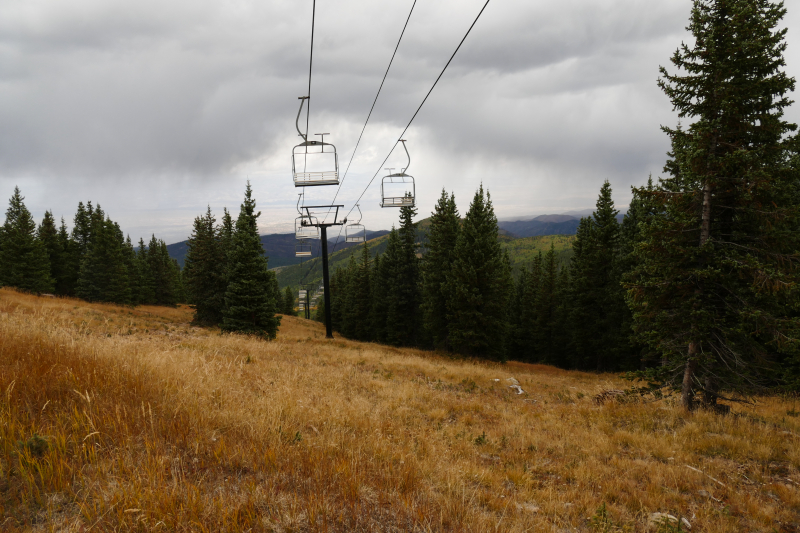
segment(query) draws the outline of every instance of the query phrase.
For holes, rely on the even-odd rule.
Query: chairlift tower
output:
[[[334,226],[342,226],[347,223],[347,219],[338,220],[338,213],[339,209],[345,207],[342,205],[326,205],[322,206],[302,206],[300,209],[305,211],[305,217],[309,224],[316,227],[320,230],[322,264],[323,268],[323,290],[325,314],[326,338],[332,339],[331,311],[329,270],[328,263],[328,249],[327,228]],[[324,210],[333,214],[333,220],[330,222],[324,222],[324,216],[322,223],[317,215]]]

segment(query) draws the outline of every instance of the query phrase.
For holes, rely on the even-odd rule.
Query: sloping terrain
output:
[[[30,296],[0,288],[0,523],[3,531],[271,531],[356,532],[459,531],[678,531],[677,527],[648,525],[655,512],[687,519],[693,530],[711,533],[754,531],[796,532],[800,526],[800,424],[798,400],[764,397],[752,406],[734,405],[732,415],[701,412],[686,416],[671,400],[642,403],[607,394],[605,402],[592,399],[601,392],[626,386],[614,376],[562,371],[547,366],[458,360],[428,352],[325,338],[320,324],[285,316],[277,340],[270,342],[190,327],[191,310],[149,307],[132,308]]]

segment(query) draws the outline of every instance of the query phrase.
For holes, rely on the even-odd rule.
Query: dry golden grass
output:
[[[550,367],[512,363],[503,365],[457,361],[424,352],[341,340],[327,341],[319,324],[285,316],[277,341],[269,342],[190,327],[191,310],[145,307],[136,309],[24,295],[3,288],[0,301],[0,531],[656,531],[647,523],[651,512],[664,512],[688,518],[694,532],[800,531],[800,406],[797,401],[763,397],[753,408],[734,407],[738,414],[726,416],[703,412],[687,416],[671,403],[594,405],[592,397],[602,390],[626,386],[614,376],[562,371]],[[516,378],[526,393],[518,396],[505,380]],[[598,520],[595,512],[605,502],[608,520]]]

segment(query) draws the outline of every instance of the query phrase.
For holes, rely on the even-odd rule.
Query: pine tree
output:
[[[195,310],[194,323],[202,325],[217,325],[221,323],[224,304],[224,299],[226,287],[226,278],[224,273],[225,255],[221,241],[221,230],[215,226],[216,220],[208,206],[205,215],[195,218],[192,235],[187,242],[188,246],[184,269],[184,273],[188,298]]]
[[[424,329],[433,346],[440,349],[449,349],[448,334],[447,307],[448,295],[445,289],[445,284],[450,267],[460,227],[459,215],[453,193],[447,195],[444,188],[430,219],[427,249],[423,258],[421,271],[422,279],[422,309]]]
[[[573,314],[571,322],[575,341],[575,349],[570,357],[572,366],[582,369],[605,370],[624,368],[629,362],[631,350],[628,327],[628,312],[621,283],[622,274],[620,228],[609,182],[605,181],[601,189],[593,215],[581,221],[573,248],[574,254],[571,263]]]
[[[128,276],[128,282],[130,293],[130,304],[136,306],[141,304],[142,281],[136,254],[129,234],[125,240],[123,251],[124,261]]]
[[[337,286],[337,296],[336,304],[332,304],[333,308],[340,308],[341,323],[338,330],[341,334],[347,338],[356,339],[357,312],[356,295],[356,289],[358,270],[358,265],[355,259],[355,255],[351,254],[349,258],[347,266],[341,272],[342,276],[341,280]]]
[[[390,274],[389,269],[394,255],[398,245],[396,232],[394,228],[389,234],[387,248],[384,253],[376,256],[374,260],[371,277],[372,281],[371,330],[373,339],[380,343],[387,343],[387,297],[389,293],[389,286]]]
[[[287,286],[283,292],[283,296],[281,302],[281,308],[280,312],[285,315],[294,315],[294,294],[291,287]]]
[[[59,247],[62,251],[61,258],[61,263],[56,281],[55,290],[56,294],[67,296],[74,295],[79,269],[79,264],[77,261],[76,246],[68,231],[64,218],[62,216],[58,234]]]
[[[419,261],[416,250],[416,225],[413,221],[416,211],[415,207],[405,206],[400,208],[400,227],[396,234],[396,249],[394,254],[387,254],[386,259],[392,261],[389,268],[390,275],[389,284],[390,291],[387,298],[386,322],[387,326],[386,333],[388,344],[414,346],[418,342],[420,323],[419,318],[420,296],[420,274]]]
[[[4,225],[0,229],[0,284],[36,293],[51,292],[55,286],[50,273],[50,265],[47,248],[36,236],[36,225],[30,212],[25,205],[19,188],[15,187],[14,192],[9,202]]]
[[[785,12],[783,4],[760,0],[695,0],[689,26],[695,44],[680,46],[671,59],[683,74],[670,74],[662,67],[659,84],[681,117],[692,119],[689,128],[663,128],[673,143],[665,169],[669,177],[661,179],[655,191],[639,190],[640,195],[653,203],[656,212],[642,228],[642,242],[637,248],[637,267],[629,278],[629,300],[638,337],[664,356],[667,364],[662,375],[665,385],[680,386],[684,409],[694,409],[698,393],[705,404],[714,405],[720,389],[745,392],[766,378],[761,371],[772,352],[789,349],[799,321],[788,312],[797,302],[799,237],[798,172],[789,162],[797,153],[797,141],[786,136],[797,127],[783,120],[783,110],[791,104],[787,96],[794,88],[794,80],[783,73],[786,29],[776,29]]]
[[[222,327],[223,331],[251,334],[274,340],[277,334],[280,318],[275,315],[275,303],[270,284],[270,274],[261,241],[258,233],[257,220],[261,213],[255,213],[256,203],[252,196],[251,186],[248,181],[245,193],[245,197],[240,209],[228,254],[228,283],[225,295],[225,304]]]
[[[386,345],[389,341],[389,332],[390,324],[388,323],[389,301],[393,294],[394,266],[396,264],[400,246],[400,241],[396,230],[393,226],[387,239],[386,250],[379,256],[375,258],[373,269],[372,318],[372,333],[376,341]]]
[[[367,341],[372,340],[371,316],[370,316],[372,304],[371,267],[372,262],[369,251],[368,244],[365,242],[362,247],[361,258],[356,267],[353,280],[350,287],[351,299],[353,310],[351,318],[353,322],[352,326],[353,338],[358,340]]]
[[[109,302],[124,304],[131,304],[130,283],[126,264],[125,245],[122,232],[118,225],[107,218],[100,221],[95,218],[92,223],[91,238],[88,249],[82,261],[76,292],[77,296],[88,301]],[[93,212],[94,217],[104,216],[99,205]]]
[[[64,274],[64,258],[65,252],[62,242],[59,237],[59,231],[56,226],[52,211],[46,211],[43,219],[37,230],[37,238],[44,246],[47,252],[51,278],[54,282],[54,291],[58,293],[58,288],[63,284]]]
[[[471,355],[490,357],[499,360],[507,358],[505,350],[508,331],[507,311],[512,284],[509,263],[498,241],[498,227],[490,196],[481,186],[475,195],[461,227],[454,252],[452,266],[446,285],[449,298],[448,304],[449,337],[455,351]]]
[[[148,249],[141,237],[140,237],[136,259],[139,283],[139,295],[138,300],[141,305],[154,305],[157,303],[156,298],[155,286],[152,275],[148,258]]]
[[[567,363],[561,359],[562,352],[558,342],[558,332],[565,326],[558,322],[559,289],[558,282],[558,272],[555,257],[554,243],[541,260],[541,276],[534,302],[535,319],[534,342],[537,354],[537,358],[540,362],[563,367]]]

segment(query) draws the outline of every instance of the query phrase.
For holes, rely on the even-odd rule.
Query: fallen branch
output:
[[[725,488],[728,488],[724,483],[711,476],[700,470],[689,465],[683,465],[686,467],[694,471],[702,474],[714,481],[720,485]]]

